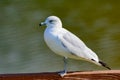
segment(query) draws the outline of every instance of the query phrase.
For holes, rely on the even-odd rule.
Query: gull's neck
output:
[[[58,33],[62,28],[62,26],[58,25],[53,25],[55,26],[51,25],[53,26],[47,26],[46,31],[45,29],[45,34],[47,32],[54,33]]]

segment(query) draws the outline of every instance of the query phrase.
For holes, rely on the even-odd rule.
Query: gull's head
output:
[[[62,23],[60,19],[58,17],[54,16],[50,16],[44,21],[46,22],[42,22],[39,24],[40,26],[44,25],[48,27],[62,27]]]

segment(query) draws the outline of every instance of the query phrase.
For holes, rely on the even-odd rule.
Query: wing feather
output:
[[[65,33],[61,33],[64,35],[60,35],[59,38],[63,46],[71,53],[76,56],[87,59],[93,59],[97,61],[98,61],[98,58],[96,54],[86,46],[82,40],[81,40],[76,36],[70,32],[65,29],[63,29],[64,31],[63,32]]]

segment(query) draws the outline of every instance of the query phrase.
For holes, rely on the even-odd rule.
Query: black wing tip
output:
[[[111,68],[107,66],[107,64],[101,61],[98,62],[104,67],[110,70],[111,70]]]

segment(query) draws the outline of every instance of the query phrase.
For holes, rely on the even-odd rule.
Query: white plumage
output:
[[[106,64],[100,61],[99,60],[97,55],[83,43],[83,41],[81,40],[76,36],[64,28],[62,27],[62,23],[60,19],[58,17],[54,16],[50,16],[44,21],[46,22],[43,22],[39,25],[46,25],[47,27],[44,33],[44,39],[49,48],[55,53],[59,55],[64,56],[66,58],[70,58],[84,60],[95,63],[95,64],[106,67],[106,68],[110,69],[110,68],[106,66]],[[66,73],[66,70],[64,70],[64,73]]]

